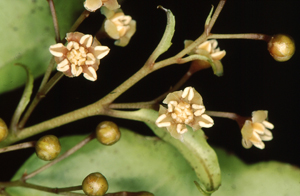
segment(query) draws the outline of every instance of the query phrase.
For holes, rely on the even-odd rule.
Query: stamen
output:
[[[183,92],[181,97],[184,98],[188,95],[189,89],[192,87],[186,87]]]
[[[169,127],[171,124],[171,122],[164,122],[162,123],[157,123],[157,126],[160,127]]]
[[[192,103],[192,108],[195,109],[203,109],[205,107],[203,105],[193,104]]]
[[[190,88],[189,92],[190,92],[188,96],[188,100],[191,101],[194,97],[194,93],[193,88]]]
[[[275,126],[271,123],[267,121],[263,121],[262,123],[265,127],[269,129],[273,129],[274,127]]]
[[[158,123],[165,119],[167,117],[166,114],[161,114],[163,115],[160,115],[156,121],[156,123]]]
[[[199,116],[203,114],[203,111],[202,110],[198,110],[194,112],[195,117],[196,116]]]

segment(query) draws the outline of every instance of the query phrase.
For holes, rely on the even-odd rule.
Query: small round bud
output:
[[[0,117],[0,142],[4,140],[4,138],[5,140],[8,134],[8,129],[6,124]]]
[[[272,37],[268,44],[268,49],[271,55],[276,61],[283,62],[288,60],[292,57],[295,52],[295,45],[294,41],[290,36],[282,34],[277,34]]]
[[[107,192],[108,188],[108,183],[106,179],[101,173],[97,172],[89,174],[83,181],[82,184],[82,188],[85,194],[89,196],[102,196]]]
[[[103,121],[97,126],[96,131],[96,135],[99,142],[105,145],[111,145],[115,143],[120,139],[121,133],[119,130],[118,126],[114,123],[110,121]]]
[[[50,161],[55,159],[59,154],[61,150],[61,146],[59,141],[57,137],[53,135],[47,135],[42,137],[37,141],[37,142],[35,147],[37,156],[41,159],[46,161]]]

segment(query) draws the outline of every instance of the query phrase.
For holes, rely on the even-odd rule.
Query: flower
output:
[[[119,8],[120,6],[117,1],[118,0],[87,0],[84,2],[84,6],[88,11],[93,12],[100,8],[102,6],[104,6],[111,10],[114,10]]]
[[[242,144],[245,148],[249,149],[252,145],[252,144],[258,148],[263,149],[264,149],[265,145],[262,141],[267,141],[272,140],[273,137],[271,131],[268,129],[273,129],[275,125],[265,120],[267,119],[268,111],[262,110],[257,110],[259,111],[254,111],[252,114],[252,121],[248,120],[246,120],[244,125],[241,130],[242,136]]]
[[[217,48],[218,43],[217,40],[213,39],[212,40],[208,40],[204,42],[192,50],[189,54],[190,55],[197,54],[205,56],[212,60],[215,65],[214,65],[213,69],[215,74],[219,76],[223,74],[223,68],[222,64],[220,60],[226,55],[226,51],[224,50],[220,51],[220,48]],[[193,61],[195,67],[199,67],[198,68],[194,68],[199,70],[202,69],[211,67],[210,63],[206,61],[202,60],[197,60]],[[194,42],[191,40],[185,40],[184,42],[185,48],[189,46],[189,45]]]
[[[84,77],[89,80],[93,81],[97,80],[97,76],[96,72],[100,64],[100,60],[109,53],[110,49],[106,46],[101,46],[100,42],[95,38],[93,39],[92,35],[84,34],[77,32],[67,33],[66,39],[68,42],[67,46],[64,46],[61,42],[50,46],[49,50],[52,55],[55,56],[55,60],[57,64],[57,70],[63,72],[66,76],[71,77],[76,77],[83,73]]]
[[[117,11],[113,11],[103,8],[105,9],[101,9],[101,13],[105,15],[107,18],[104,23],[104,29],[105,31],[111,38],[116,40],[114,44],[118,46],[126,46],[129,42],[131,38],[134,34],[136,30],[136,21],[132,20],[131,16],[125,15],[121,9],[115,10]]]
[[[160,106],[158,119],[156,121],[156,125],[159,127],[166,127],[168,131],[174,138],[178,139],[183,140],[183,136],[182,135],[188,131],[186,125],[192,127],[194,131],[199,129],[202,127],[208,128],[214,125],[213,119],[206,114],[204,115],[205,109],[201,95],[192,87],[187,87],[182,91],[176,91],[172,93],[168,94],[168,95],[163,101],[163,103],[167,104],[168,108]]]

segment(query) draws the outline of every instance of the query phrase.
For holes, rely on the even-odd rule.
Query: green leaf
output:
[[[171,10],[163,8],[162,6],[158,6],[158,8],[159,8],[166,12],[167,16],[167,24],[162,38],[158,45],[149,58],[147,62],[151,63],[151,64],[155,62],[158,57],[162,54],[167,51],[172,44],[171,40],[172,40],[175,30],[175,18],[171,11]]]
[[[117,192],[122,190],[131,191],[140,191],[145,190],[153,193],[157,196],[179,196],[183,195],[194,196],[199,196],[201,195],[193,182],[197,177],[187,161],[181,155],[176,149],[167,143],[157,138],[151,137],[145,137],[121,128],[122,135],[120,141],[114,145],[110,146],[103,146],[95,140],[88,144],[71,156],[32,178],[28,180],[28,182],[51,187],[62,187],[79,185],[88,174],[94,172],[101,172],[107,179],[109,184],[109,188],[108,192]],[[283,195],[298,195],[300,191],[300,173],[299,169],[288,164],[273,162],[265,162],[252,165],[247,165],[234,156],[220,149],[215,149],[217,153],[222,171],[222,186],[212,196],[245,196],[262,195],[266,196]],[[16,174],[14,179],[18,179],[25,172],[29,173],[47,163],[37,158],[34,153],[25,163]],[[43,195],[54,195],[19,187],[10,187],[7,191],[13,196],[24,195],[36,196]],[[60,139],[64,151],[72,147],[86,136],[72,136]]]
[[[27,77],[27,79],[24,91],[21,98],[19,103],[16,109],[12,119],[11,127],[15,132],[17,127],[16,126],[19,121],[20,117],[24,111],[30,100],[31,94],[32,94],[33,86],[34,79],[32,74],[30,70],[27,66],[20,64],[16,64],[19,66],[20,66],[25,69]]]
[[[17,63],[28,65],[34,76],[37,77],[44,73],[47,67],[51,57],[48,49],[50,45],[55,44],[55,37],[52,18],[49,9],[48,2],[45,0],[12,0],[10,1],[0,1],[1,13],[0,28],[2,29],[0,32],[1,41],[0,54],[0,93],[2,93],[19,87],[25,83],[26,77],[23,70],[13,65]],[[82,11],[83,9],[83,0],[56,0],[55,3],[60,30],[61,38],[63,39],[68,31]]]

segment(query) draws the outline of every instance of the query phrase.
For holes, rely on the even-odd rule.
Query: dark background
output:
[[[263,151],[254,147],[248,150],[242,148],[240,131],[236,122],[226,119],[214,118],[215,124],[212,128],[204,130],[208,137],[209,144],[221,147],[238,156],[245,162],[250,163],[267,160],[275,160],[290,163],[300,167],[299,150],[299,97],[299,63],[298,50],[290,61],[282,63],[277,62],[269,55],[266,43],[262,41],[244,40],[219,40],[219,47],[226,50],[227,54],[222,61],[224,68],[224,76],[220,77],[213,75],[212,70],[208,69],[197,73],[182,87],[189,86],[194,86],[202,96],[207,110],[234,112],[241,115],[250,116],[252,111],[259,110],[269,110],[269,121],[275,125],[273,132],[274,140],[265,143],[266,147]],[[217,6],[218,0],[187,0],[183,1],[165,0],[125,0],[122,5],[123,11],[137,21],[137,31],[128,46],[124,48],[114,46],[113,41],[108,39],[100,40],[102,44],[111,47],[109,55],[102,59],[96,82],[90,82],[81,76],[73,79],[64,77],[37,107],[27,124],[29,126],[71,111],[97,101],[112,90],[137,71],[145,62],[158,43],[163,33],[166,22],[166,17],[163,11],[156,9],[157,4],[171,9],[176,19],[176,28],[172,48],[158,59],[162,59],[172,56],[181,50],[185,39],[195,40],[203,31],[204,23],[212,4]],[[228,0],[211,33],[263,33],[271,35],[279,33],[289,34],[294,38],[297,46],[299,42],[298,34],[299,30],[299,1],[268,0],[252,1],[247,0],[239,1]],[[118,102],[150,101],[166,91],[179,80],[188,68],[188,64],[185,65],[173,65],[151,74],[137,84],[115,101]],[[128,128],[145,135],[153,135],[151,131],[142,123],[101,116],[95,116],[75,122],[46,132],[60,136],[93,132],[97,124],[104,120],[113,120],[121,126]],[[9,180],[16,170],[34,151],[32,148],[0,155],[1,170],[0,175],[0,181]],[[8,123],[23,91],[23,87],[14,91],[0,95],[0,116]],[[97,10],[80,28],[80,32],[95,34],[100,27],[103,17]],[[40,79],[35,82],[35,88],[39,87]],[[29,140],[38,139],[39,135]]]

